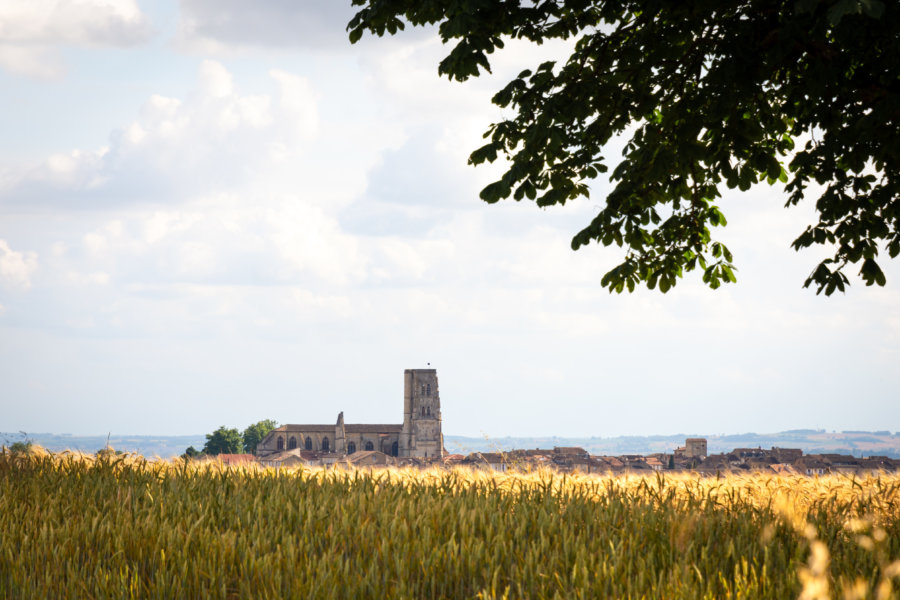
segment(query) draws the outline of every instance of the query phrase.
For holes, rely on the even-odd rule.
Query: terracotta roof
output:
[[[786,464],[778,463],[769,465],[769,468],[778,474],[791,475],[797,474],[795,469],[791,466]]]
[[[483,453],[477,452],[469,454],[466,460],[471,462],[482,463],[486,462],[490,464],[499,464],[506,461],[501,453]]]
[[[347,457],[348,462],[355,463],[363,460],[369,457],[380,455],[386,457],[388,456],[378,451],[373,450],[371,451],[359,451],[352,454]]]
[[[216,458],[226,464],[232,465],[252,463],[256,462],[256,457],[252,454],[220,454],[216,456]]]
[[[578,455],[587,454],[586,450],[580,447],[554,447],[552,452],[559,454],[569,454]]]

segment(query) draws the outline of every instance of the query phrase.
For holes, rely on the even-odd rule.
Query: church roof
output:
[[[347,433],[400,433],[402,429],[402,425],[398,424],[348,424],[344,426]]]
[[[387,434],[400,433],[402,429],[402,425],[398,424],[344,424],[345,433],[383,433]],[[332,424],[288,424],[277,428],[276,431],[289,433],[293,432],[298,433],[303,433],[308,432],[312,433],[325,432],[334,434],[336,425]]]

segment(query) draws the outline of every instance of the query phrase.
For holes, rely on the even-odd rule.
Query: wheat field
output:
[[[900,475],[807,478],[754,475],[702,478],[691,475],[626,476],[566,475],[551,472],[503,473],[463,470],[350,470],[241,468],[173,461],[150,461],[138,456],[51,454],[37,448],[26,454],[0,453],[0,598],[808,598],[895,598],[900,568]]]

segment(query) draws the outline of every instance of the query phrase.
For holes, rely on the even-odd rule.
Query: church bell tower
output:
[[[441,424],[440,399],[436,369],[407,369],[404,373],[404,419],[400,437],[400,457],[443,458],[443,442]]]

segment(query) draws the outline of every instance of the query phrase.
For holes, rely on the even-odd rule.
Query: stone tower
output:
[[[404,418],[399,441],[399,454],[403,457],[443,458],[443,444],[438,380],[435,369],[407,369],[404,373]]]
[[[335,428],[335,452],[343,454],[346,453],[346,430],[344,420],[343,411],[341,411],[338,416]]]

